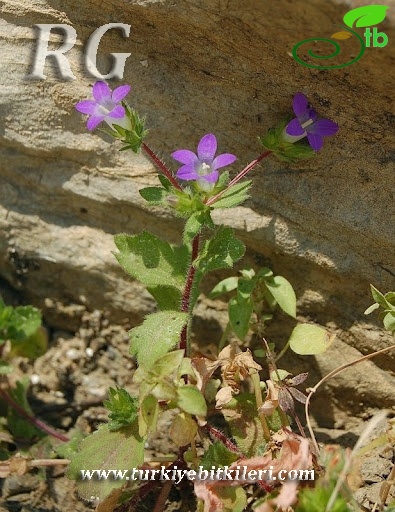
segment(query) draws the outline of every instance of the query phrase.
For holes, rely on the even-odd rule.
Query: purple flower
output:
[[[183,164],[178,171],[176,175],[179,179],[189,181],[196,180],[203,190],[208,191],[212,189],[217,181],[219,174],[218,169],[231,164],[236,160],[236,156],[228,153],[215,156],[217,148],[217,141],[215,136],[211,133],[203,136],[198,145],[197,151],[197,155],[189,150],[178,150],[172,153],[172,157],[177,161]]]
[[[119,104],[127,95],[130,92],[131,86],[127,85],[120,86],[111,91],[107,83],[102,81],[99,81],[94,84],[92,92],[94,100],[85,100],[77,103],[75,107],[77,111],[90,116],[87,122],[87,126],[88,130],[94,130],[103,120],[112,128],[114,124],[121,126],[126,129],[131,130],[131,125],[130,120],[126,115],[125,108]]]
[[[293,102],[293,109],[297,118],[290,121],[285,130],[285,139],[289,142],[295,142],[306,136],[310,145],[315,152],[321,149],[323,145],[323,137],[335,135],[339,128],[336,123],[328,119],[317,119],[317,114],[314,109],[309,108],[307,99],[305,95],[301,93],[297,93],[294,97]]]

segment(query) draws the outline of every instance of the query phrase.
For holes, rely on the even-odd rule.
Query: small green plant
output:
[[[217,155],[217,139],[211,132],[203,136],[195,152],[183,148],[172,153],[173,159],[181,165],[175,175],[145,143],[144,119],[123,101],[131,87],[124,85],[111,91],[105,82],[97,82],[93,88],[93,99],[77,103],[77,110],[90,116],[86,125],[90,131],[104,121],[108,124],[107,133],[123,142],[122,150],[144,151],[159,169],[159,185],[143,188],[139,193],[151,205],[170,209],[186,221],[180,245],[173,245],[146,231],[136,235],[119,234],[115,237],[116,257],[122,268],[133,278],[140,281],[156,301],[157,311],[147,316],[143,324],[130,330],[130,353],[137,358],[138,368],[132,377],[139,389],[139,397],[133,397],[124,389],[110,389],[107,405],[110,421],[81,442],[79,453],[72,458],[68,476],[76,479],[80,495],[86,499],[96,499],[110,510],[138,510],[138,503],[153,487],[162,488],[155,510],[161,509],[171,488],[162,481],[167,480],[162,472],[149,483],[139,482],[127,470],[140,471],[145,468],[144,447],[157,427],[158,418],[164,411],[174,411],[168,434],[177,448],[164,472],[180,471],[195,491],[198,511],[243,510],[248,502],[245,487],[254,481],[261,491],[270,493],[266,501],[284,496],[276,476],[287,470],[314,470],[315,460],[295,411],[294,399],[303,403],[307,397],[297,388],[307,378],[307,374],[295,375],[278,367],[277,362],[288,348],[299,354],[316,354],[325,351],[333,339],[322,327],[298,323],[281,353],[263,338],[265,323],[271,319],[273,310],[278,305],[286,315],[296,318],[296,297],[290,282],[267,268],[242,270],[239,276],[226,278],[213,288],[210,298],[231,293],[228,309],[229,320],[215,358],[193,353],[191,346],[191,324],[202,280],[211,272],[230,269],[244,256],[245,248],[231,228],[214,225],[211,214],[216,209],[227,209],[243,204],[253,183],[242,179],[267,156],[272,155],[288,160],[311,156],[323,147],[323,137],[336,134],[338,126],[328,119],[319,119],[303,94],[297,93],[292,104],[296,119],[282,123],[259,140],[266,149],[231,180],[228,172],[218,171],[236,162],[235,155],[228,153]],[[260,355],[266,360],[265,379],[262,366],[256,362],[250,350],[241,348],[253,334],[261,344]],[[129,484],[123,479],[94,480],[91,475],[108,474],[110,467],[127,473]],[[224,431],[216,427],[214,417],[220,411],[228,425]],[[301,434],[292,433],[289,417],[294,417]],[[306,137],[310,146],[297,142]],[[211,471],[214,479],[201,478]],[[249,476],[239,474],[241,465]],[[260,478],[253,479],[258,470]]]
[[[30,359],[34,359],[45,353],[47,346],[47,338],[45,332],[41,327],[41,313],[35,308],[31,306],[16,306],[18,307],[6,306],[0,296],[0,349],[1,353],[0,366],[0,374],[9,374],[12,370],[12,365],[8,363],[13,357],[18,356],[26,357]],[[10,345],[6,347],[7,340]]]
[[[385,329],[392,333],[395,333],[395,292],[390,292],[383,294],[372,285],[371,286],[371,292],[375,303],[370,306],[365,312],[365,314],[369,314],[375,310],[380,309],[380,316],[382,319]]]
[[[32,306],[20,306],[14,307],[5,305],[4,301],[0,297],[0,399],[6,403],[6,427],[15,441],[25,443],[43,436],[42,423],[35,418],[27,399],[27,393],[30,381],[23,379],[16,382],[14,387],[10,386],[7,377],[13,370],[12,362],[15,357],[20,356],[33,360],[45,353],[47,346],[47,336],[41,324],[41,312]],[[0,457],[4,460],[8,458],[7,450],[2,449]]]

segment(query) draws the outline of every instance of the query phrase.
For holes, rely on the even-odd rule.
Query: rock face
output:
[[[119,145],[100,132],[88,133],[73,104],[90,96],[90,87],[94,80],[83,67],[84,44],[95,29],[109,22],[131,24],[130,38],[123,38],[119,31],[109,31],[100,42],[98,66],[104,74],[111,65],[108,55],[112,52],[129,52],[123,80],[110,83],[132,83],[131,104],[146,115],[150,132],[146,142],[171,165],[170,153],[178,148],[195,148],[203,133],[216,133],[220,152],[233,152],[239,157],[234,172],[261,152],[256,137],[291,113],[292,96],[298,91],[304,92],[322,116],[338,121],[340,131],[313,160],[290,165],[269,159],[251,173],[255,183],[249,201],[238,209],[218,215],[215,219],[235,228],[248,247],[247,265],[267,265],[291,281],[299,296],[300,321],[312,320],[338,333],[338,341],[323,357],[298,359],[299,366],[311,372],[310,384],[338,365],[391,343],[374,316],[364,317],[363,312],[370,303],[369,282],[383,291],[395,290],[394,185],[395,181],[394,122],[394,45],[367,49],[362,59],[347,68],[324,70],[310,69],[292,59],[292,47],[304,38],[329,36],[346,12],[345,6],[314,0],[310,2],[207,0],[156,2],[149,1],[37,0],[28,3],[1,1],[0,195],[0,275],[4,282],[18,290],[22,298],[46,308],[44,299],[108,310],[114,321],[127,317],[133,325],[154,307],[149,295],[120,271],[113,256],[113,234],[120,232],[137,233],[144,228],[177,244],[183,225],[167,211],[148,209],[137,190],[157,181],[155,168],[144,156],[118,151]],[[328,410],[326,397],[317,400],[315,415],[322,424],[333,425],[336,411],[365,416],[372,407],[389,407],[393,401],[395,357],[393,353],[357,366],[330,382],[326,392],[334,394],[334,411]],[[32,26],[45,23],[65,23],[74,27],[79,39],[67,54],[76,81],[62,81],[49,58],[46,65],[47,80],[26,80],[32,66],[37,33]],[[199,315],[208,321],[210,341],[218,340],[218,326],[224,323],[224,305],[201,299]],[[280,315],[267,337],[283,344],[293,326]],[[395,30],[386,21],[380,25],[392,42]],[[223,275],[213,275],[206,291]],[[197,336],[202,333],[202,324],[196,322]],[[338,413],[337,427],[346,422]]]

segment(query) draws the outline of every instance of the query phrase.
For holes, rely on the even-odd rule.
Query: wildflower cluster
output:
[[[77,111],[88,115],[87,128],[91,131],[104,122],[108,125],[107,133],[123,142],[123,149],[145,152],[160,171],[158,186],[142,188],[139,193],[150,204],[171,208],[186,221],[181,245],[173,245],[145,231],[136,235],[116,234],[117,260],[126,272],[145,286],[156,302],[157,310],[130,331],[130,353],[137,359],[138,367],[132,379],[140,391],[136,398],[122,388],[110,389],[109,399],[105,404],[109,411],[110,422],[82,442],[79,453],[72,460],[69,474],[77,479],[82,469],[99,468],[105,470],[108,459],[120,470],[145,467],[144,450],[149,434],[156,431],[158,418],[163,411],[177,410],[168,432],[178,449],[167,468],[194,471],[199,467],[210,469],[227,466],[235,469],[240,463],[254,471],[265,471],[270,467],[277,473],[285,469],[311,470],[314,466],[314,458],[296,413],[294,400],[304,403],[307,397],[295,387],[306,381],[307,374],[296,375],[277,367],[277,362],[288,347],[298,354],[315,354],[325,351],[333,339],[319,326],[300,324],[292,331],[289,343],[279,354],[264,338],[265,323],[271,319],[273,308],[278,307],[287,315],[296,318],[296,297],[292,286],[284,277],[274,275],[270,269],[243,269],[239,276],[227,278],[216,285],[210,297],[233,293],[228,306],[229,322],[214,354],[194,353],[191,346],[191,324],[201,282],[208,273],[230,268],[244,255],[245,247],[230,228],[215,225],[211,216],[213,209],[235,207],[247,199],[251,181],[243,179],[270,154],[289,160],[306,157],[322,148],[324,137],[334,135],[338,130],[336,123],[327,119],[320,119],[303,94],[298,92],[293,99],[294,120],[282,122],[260,139],[266,150],[232,178],[224,169],[237,161],[233,153],[217,154],[217,137],[212,133],[205,134],[198,143],[196,153],[188,149],[178,149],[170,155],[179,165],[175,173],[146,145],[144,119],[124,101],[131,89],[129,85],[118,86],[112,91],[105,82],[97,82],[93,88],[93,98],[76,104]],[[205,511],[228,510],[243,510],[247,503],[247,493],[241,481],[236,492],[229,483],[195,481],[190,484]],[[149,484],[128,487],[119,482],[107,482],[104,487],[88,481],[79,484],[79,492],[85,498],[95,495],[103,502],[103,510],[113,510],[124,505],[131,511],[147,492]],[[289,508],[297,499],[297,485],[261,481],[257,488],[271,493],[261,496],[263,510],[270,512],[278,505]],[[229,434],[225,435],[212,424],[215,413],[221,413],[228,426]],[[301,434],[292,433],[290,425],[293,418]],[[246,340],[251,341],[251,350],[242,348]],[[263,347],[254,354],[253,342]],[[299,141],[306,137],[310,147]],[[255,360],[260,350],[261,363]],[[198,451],[197,442],[204,448]]]

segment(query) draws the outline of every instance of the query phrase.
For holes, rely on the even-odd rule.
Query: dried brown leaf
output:
[[[246,467],[246,471],[257,470],[271,469],[273,476],[276,476],[277,480],[270,483],[282,484],[278,477],[279,470],[311,469],[313,465],[311,452],[308,440],[292,433],[283,441],[281,451],[277,458],[273,458],[271,454],[235,461],[229,468],[229,470],[237,469],[241,464]],[[218,494],[218,488],[225,486],[234,486],[243,484],[243,482],[227,480],[219,480],[215,481],[194,481],[195,492],[198,498],[204,502],[204,512],[214,512],[223,510],[223,505]],[[293,503],[297,491],[296,487],[282,490],[277,498],[282,504]],[[257,509],[257,512],[271,512],[271,503]]]
[[[288,386],[297,386],[304,382],[307,378],[309,374],[307,373],[301,373],[289,379],[286,379],[286,382]]]
[[[290,392],[286,387],[282,387],[279,391],[278,396],[278,402],[280,407],[284,412],[289,413],[293,413],[294,409],[294,401]]]
[[[300,391],[299,390],[292,387],[286,389],[288,389],[288,390],[295,399],[303,404],[306,403],[307,397]]]
[[[230,402],[232,398],[232,388],[229,386],[225,386],[218,391],[216,395],[216,409],[220,409],[226,404]]]

